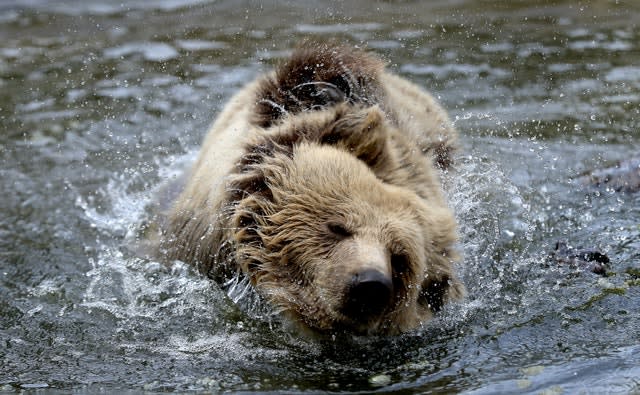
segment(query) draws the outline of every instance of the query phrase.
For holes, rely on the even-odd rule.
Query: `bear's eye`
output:
[[[409,259],[407,255],[403,254],[396,254],[391,254],[391,264],[393,273],[400,275],[406,273],[409,269]]]
[[[346,227],[346,226],[340,223],[335,222],[331,222],[327,224],[327,228],[332,235],[339,239],[344,239],[351,236],[353,234]]]

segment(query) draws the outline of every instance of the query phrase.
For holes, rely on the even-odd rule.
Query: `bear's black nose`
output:
[[[344,308],[344,313],[351,318],[357,320],[372,318],[380,314],[388,306],[393,290],[393,283],[391,278],[378,270],[368,269],[355,274],[352,278],[349,286],[347,290],[346,301]]]

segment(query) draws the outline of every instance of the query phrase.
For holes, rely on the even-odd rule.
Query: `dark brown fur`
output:
[[[277,68],[274,74],[264,79],[258,91],[257,100],[253,122],[262,127],[269,127],[287,115],[293,115],[301,112],[321,109],[341,102],[375,104],[377,92],[376,76],[383,68],[383,64],[380,60],[361,51],[350,48],[325,44],[302,46],[294,52],[288,60]]]

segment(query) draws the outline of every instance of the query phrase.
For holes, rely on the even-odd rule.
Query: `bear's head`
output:
[[[414,154],[400,140],[399,135],[378,107],[359,108],[346,104],[332,110],[304,114],[288,119],[253,141],[229,184],[229,233],[234,245],[233,259],[258,290],[272,305],[310,328],[321,332],[338,331],[360,334],[394,334],[413,328],[430,318],[446,300],[460,297],[463,291],[451,268],[456,256],[453,248],[456,238],[455,220],[446,205],[429,166],[425,166],[426,177],[414,185],[410,179],[423,159],[419,152],[412,162],[405,159]]]

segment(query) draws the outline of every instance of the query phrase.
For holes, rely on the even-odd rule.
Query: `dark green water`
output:
[[[161,1],[0,1],[0,265],[0,392],[118,392],[205,391],[491,393],[640,393],[640,195],[585,188],[573,180],[582,173],[638,154],[640,146],[640,3],[632,1],[379,1],[334,2],[161,0]],[[459,270],[469,289],[469,297],[420,330],[397,338],[361,340],[347,344],[311,342],[291,336],[269,321],[248,315],[228,300],[222,291],[179,263],[170,268],[134,256],[125,246],[134,238],[157,190],[192,161],[209,122],[234,91],[286,54],[301,37],[336,37],[371,48],[389,61],[389,67],[433,92],[449,110],[461,133],[465,150],[448,194],[459,218],[465,261]],[[608,278],[547,259],[557,240],[603,250],[611,259]]]

